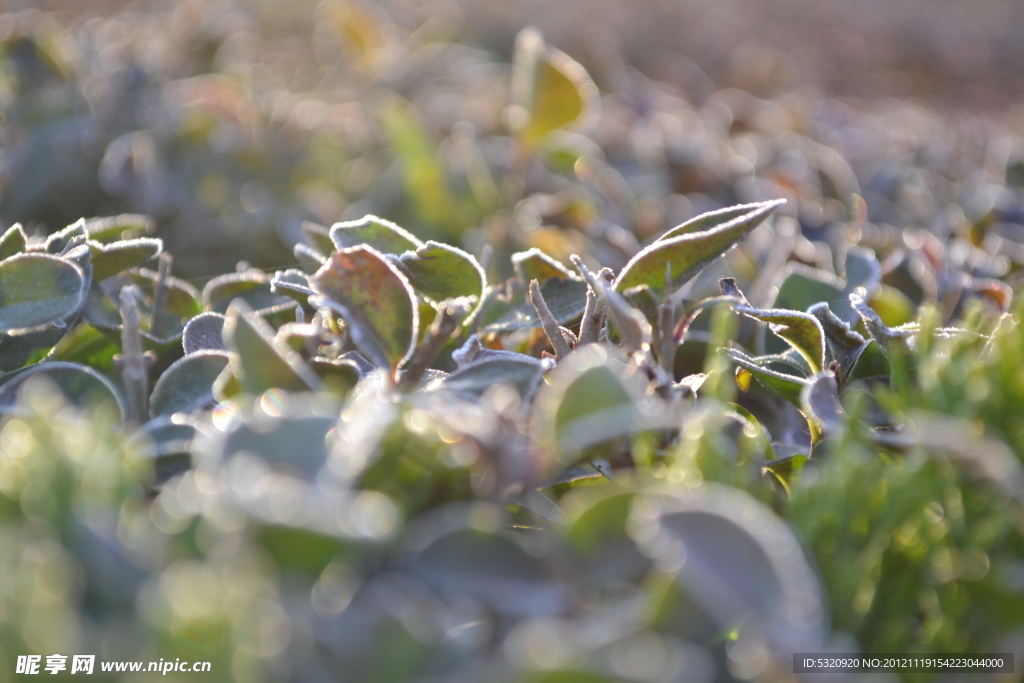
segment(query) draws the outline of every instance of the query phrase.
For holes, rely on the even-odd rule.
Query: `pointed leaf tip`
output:
[[[666,285],[666,267],[671,271],[670,287],[678,288],[747,235],[775,210],[786,203],[785,198],[766,202],[739,206],[704,214],[670,231],[664,236],[641,251],[628,262],[614,282],[614,289],[619,292],[645,284],[657,292],[664,290]]]

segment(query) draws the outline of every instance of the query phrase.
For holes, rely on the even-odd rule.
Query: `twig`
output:
[[[560,360],[571,352],[569,345],[562,334],[561,329],[547,305],[541,292],[538,280],[534,279],[530,283],[528,294],[529,300],[536,310],[541,321],[545,333],[552,346],[556,359]]]
[[[447,300],[441,304],[440,309],[429,329],[425,338],[402,368],[397,387],[404,391],[417,388],[424,374],[443,346],[451,337],[465,317],[473,307],[474,301],[466,297]]]
[[[603,303],[596,294],[593,288],[588,284],[586,299],[586,304],[582,319],[578,344],[581,345],[598,341],[600,331],[604,321],[604,314]]]
[[[122,288],[120,295],[122,306],[122,351],[119,361],[120,369],[127,396],[127,420],[143,423],[148,420],[148,361],[143,351],[139,320],[137,298],[143,295],[136,285]]]
[[[157,338],[161,338],[163,313],[166,307],[169,289],[168,285],[173,259],[169,252],[162,252],[159,258],[157,277],[154,287],[153,303],[150,328],[150,333]]]
[[[673,332],[675,321],[675,309],[674,302],[670,294],[672,277],[671,263],[666,263],[665,286],[663,297],[658,309],[660,342],[659,349],[659,359],[661,366],[669,376],[674,376],[674,372],[676,345]]]

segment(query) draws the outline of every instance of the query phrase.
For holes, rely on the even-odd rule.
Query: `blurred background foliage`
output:
[[[17,654],[94,653],[102,660],[210,659],[213,681],[536,681],[540,682],[791,680],[787,655],[795,650],[952,652],[1022,651],[1024,640],[1024,380],[1024,334],[1018,325],[1024,254],[1024,47],[1018,38],[1023,9],[1013,2],[741,2],[542,3],[354,1],[6,2],[0,15],[0,221],[24,225],[24,244],[0,243],[4,258],[30,247],[73,262],[76,238],[142,251],[98,274],[105,247],[92,244],[86,319],[24,351],[19,333],[0,337],[5,371],[46,359],[91,367],[78,386],[51,375],[68,395],[10,372],[0,383],[0,681],[12,679]],[[537,277],[559,323],[581,334],[587,283],[568,266],[571,255],[619,274],[664,232],[710,210],[783,198],[788,203],[679,291],[671,314],[694,313],[731,276],[747,295],[686,323],[671,346],[659,306],[670,298],[658,271],[625,303],[636,324],[554,363],[526,290]],[[412,235],[367,226],[363,241],[401,260],[429,239],[457,247],[470,274],[438,294],[417,280],[412,327],[392,324],[378,375],[353,359],[350,328],[307,297],[321,259],[350,244],[322,227],[370,214],[396,222]],[[820,372],[763,323],[770,309],[802,312],[820,302],[874,343],[852,377],[832,375],[840,418],[816,401]],[[421,390],[395,397],[398,367],[454,297],[469,293],[484,301],[421,377]],[[131,416],[122,302],[133,284],[140,288],[141,344],[154,355],[150,410]],[[169,274],[133,269],[161,247],[121,241],[150,233],[175,257],[167,322],[155,301]],[[120,225],[57,232],[81,218],[131,213],[152,216]],[[667,382],[634,353],[630,334],[647,335]],[[465,369],[491,352],[509,364],[493,375]],[[82,411],[96,391],[110,399]]]

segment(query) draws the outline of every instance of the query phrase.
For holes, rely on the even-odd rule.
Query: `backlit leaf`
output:
[[[671,264],[671,288],[678,288],[748,234],[775,210],[784,204],[786,200],[782,199],[768,202],[747,205],[733,209],[746,208],[745,212],[737,214],[734,209],[716,213],[721,222],[714,222],[705,215],[695,219],[712,226],[697,232],[684,232],[668,239],[656,241],[633,257],[622,270],[614,283],[614,290],[621,292],[640,285],[647,285],[657,292],[664,291],[666,267]]]
[[[788,342],[808,363],[815,373],[821,371],[825,365],[825,336],[820,322],[814,315],[794,310],[774,309],[759,309],[748,304],[732,278],[724,278],[719,282],[723,295],[739,297],[743,303],[733,304],[734,310],[749,317],[768,323],[771,331]]]
[[[474,257],[462,250],[432,241],[428,242],[415,251],[406,252],[397,258],[397,264],[406,275],[413,288],[419,293],[437,302],[462,296],[473,296],[479,300],[486,282],[483,270]]]
[[[331,259],[310,280],[313,289],[317,292],[316,305],[336,310],[346,321],[352,339],[362,353],[376,365],[394,371],[414,350],[419,327],[415,293],[406,277],[383,255],[372,247],[364,245],[344,249],[332,255]]]
[[[851,294],[849,298],[851,305],[864,322],[866,328],[879,347],[887,356],[894,352],[903,352],[912,351],[915,345],[914,330],[902,328],[891,328],[885,324],[877,313],[857,294]]]
[[[335,245],[330,235],[331,230],[329,227],[308,221],[303,221],[301,228],[307,245],[320,254],[326,256],[336,249]]]
[[[309,284],[309,279],[305,273],[298,269],[291,268],[275,273],[271,281],[271,288],[276,293],[288,297],[297,301],[301,304],[307,304],[309,296],[315,294]]]
[[[511,259],[515,273],[522,282],[527,284],[536,278],[542,285],[550,278],[569,279],[578,279],[578,276],[562,264],[539,249],[535,248],[512,254]]]
[[[203,290],[202,299],[204,309],[224,314],[232,300],[238,298],[244,299],[254,310],[262,310],[271,308],[288,302],[288,299],[281,294],[274,292],[271,285],[271,276],[256,269],[252,269],[241,273],[234,273],[220,276],[209,281]]]
[[[21,224],[17,223],[9,228],[0,238],[0,261],[23,251],[24,251],[27,244],[27,238]]]
[[[140,238],[138,239],[117,241],[109,244],[93,241],[88,242],[91,253],[91,260],[93,268],[93,279],[97,282],[102,281],[125,270],[139,266],[162,252],[162,241],[154,238]]]
[[[735,349],[730,348],[725,350],[730,360],[751,374],[761,385],[785,399],[796,406],[801,407],[801,393],[808,380],[793,374],[786,373],[768,366],[767,362],[759,359],[750,357]]]
[[[382,253],[398,254],[419,249],[424,244],[409,232],[389,221],[368,214],[359,220],[337,223],[330,228],[330,237],[337,251],[361,245],[367,245]]]
[[[516,41],[513,63],[512,101],[517,108],[512,121],[514,130],[527,145],[536,146],[550,133],[579,119],[596,99],[596,88],[583,67],[562,52],[546,45],[539,31],[532,27],[521,31]]]
[[[115,216],[86,219],[84,225],[85,230],[89,240],[105,243],[120,240],[133,240],[155,231],[155,222],[151,217],[139,214],[124,214]]]

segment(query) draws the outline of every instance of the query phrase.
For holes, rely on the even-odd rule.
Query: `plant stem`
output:
[[[399,390],[406,391],[414,389],[418,386],[424,374],[443,346],[451,337],[472,307],[472,301],[464,297],[443,301],[438,313],[430,327],[424,340],[417,348],[401,370],[398,382]]]
[[[173,259],[169,253],[163,251],[159,258],[157,279],[154,286],[154,294],[150,328],[150,332],[153,336],[158,338],[162,337],[163,325],[163,316],[166,306],[169,288],[167,282],[170,275]]]
[[[120,362],[120,369],[127,396],[127,419],[141,424],[148,420],[148,363],[143,351],[139,320],[137,298],[143,295],[136,285],[122,288],[120,295],[122,306],[122,350]]]
[[[533,279],[530,283],[528,294],[529,300],[537,312],[542,324],[545,333],[552,346],[556,360],[560,360],[571,352],[569,345],[562,334],[560,326],[546,304],[537,279]]]

